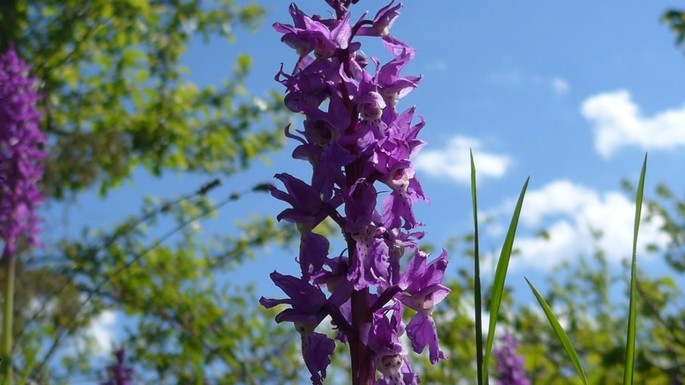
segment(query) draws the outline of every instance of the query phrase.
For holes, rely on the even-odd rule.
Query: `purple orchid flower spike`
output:
[[[125,350],[123,347],[115,350],[114,354],[116,359],[115,363],[107,367],[107,371],[109,379],[101,384],[103,385],[133,385],[134,371],[132,367],[125,365]]]
[[[39,97],[35,90],[35,79],[28,76],[30,68],[11,47],[0,56],[0,174],[3,182],[0,186],[0,236],[4,241],[4,255],[15,255],[16,245],[20,237],[25,237],[30,246],[38,245],[38,228],[39,218],[35,209],[43,199],[42,194],[37,185],[43,174],[42,161],[46,155],[42,148],[46,142],[45,136],[39,129],[40,115],[36,107]]]
[[[418,243],[425,233],[416,229],[422,225],[415,216],[413,206],[417,201],[427,201],[411,160],[424,144],[417,136],[425,124],[421,117],[414,123],[415,107],[397,113],[398,101],[419,85],[420,77],[401,74],[415,53],[414,49],[390,34],[389,29],[397,19],[402,4],[392,1],[367,20],[365,13],[352,25],[350,8],[358,0],[325,0],[331,9],[326,16],[308,15],[294,4],[289,7],[292,24],[274,24],[274,29],[282,35],[281,40],[298,51],[293,73],[285,73],[282,66],[274,78],[287,89],[284,99],[287,109],[302,115],[302,128],[295,130],[285,127],[285,136],[298,142],[292,158],[306,160],[312,167],[311,181],[304,181],[284,173],[275,175],[285,189],[271,188],[272,196],[291,205],[278,215],[278,219],[295,223],[301,235],[298,260],[301,274],[300,278],[271,273],[272,281],[289,296],[284,299],[259,299],[266,308],[287,305],[276,317],[277,322],[292,321],[302,338],[302,353],[313,384],[321,384],[335,349],[335,341],[349,345],[353,385],[418,385],[418,376],[409,364],[408,352],[399,338],[406,331],[414,351],[419,353],[428,347],[430,361],[434,363],[445,356],[440,350],[432,310],[449,292],[442,282],[447,264],[446,253],[429,263]],[[364,54],[359,36],[375,38],[393,56],[387,64]],[[327,219],[339,226],[345,246],[329,251],[338,244],[315,232],[315,228]],[[329,337],[317,327],[328,316],[337,334]],[[416,313],[406,326],[401,319],[406,305]],[[401,260],[412,257],[408,263]]]
[[[518,343],[514,336],[508,332],[499,338],[500,346],[494,350],[494,355],[497,361],[496,370],[497,385],[530,385],[530,381],[526,375],[524,364],[524,358],[517,353]]]

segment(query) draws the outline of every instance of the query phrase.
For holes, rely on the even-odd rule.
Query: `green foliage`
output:
[[[505,281],[510,259],[512,254],[514,241],[519,218],[521,211],[526,190],[530,179],[528,177],[521,191],[506,235],[498,261],[492,286],[492,291],[490,305],[490,317],[484,362],[484,372],[483,376],[487,382],[489,361],[491,357],[494,342],[497,320],[504,290]]]
[[[295,364],[296,351],[292,333],[281,331],[270,320],[275,314],[258,309],[253,289],[236,287],[225,278],[252,250],[268,241],[287,245],[297,232],[294,228],[278,228],[270,217],[239,225],[243,234],[209,242],[197,238],[202,230],[197,221],[212,212],[239,199],[240,194],[232,194],[223,201],[214,204],[201,195],[190,194],[182,199],[171,202],[148,199],[141,216],[128,219],[110,233],[100,234],[87,230],[78,241],[64,240],[60,246],[67,267],[64,281],[49,281],[55,286],[46,291],[50,296],[45,301],[59,301],[56,312],[44,309],[29,309],[31,327],[43,326],[41,336],[52,340],[53,351],[89,324],[96,317],[109,309],[120,309],[133,321],[127,333],[127,343],[137,366],[146,368],[159,380],[187,383],[207,379],[220,383],[256,383],[282,375],[287,379],[297,379],[300,372]],[[88,351],[87,347],[62,361],[66,373],[59,375],[49,369],[50,353],[42,356],[31,378],[68,382],[74,373],[89,373],[88,358],[74,359]],[[152,235],[145,226],[168,222],[169,216],[177,224],[161,235]],[[20,345],[30,340],[26,332],[32,329],[24,327],[19,333]],[[207,373],[207,367],[223,367],[222,371]],[[52,324],[45,330],[48,318],[52,318]],[[40,273],[54,275],[53,271],[47,270]]]
[[[676,35],[676,44],[681,45],[685,40],[685,14],[682,10],[670,9],[664,13],[663,18],[664,22],[668,24]]]
[[[646,216],[648,220],[659,221],[661,231],[668,237],[669,241],[665,248],[657,245],[650,245],[650,250],[655,253],[662,253],[669,266],[679,273],[685,272],[685,236],[685,197],[679,197],[666,185],[662,183],[657,186],[656,193],[656,199],[645,199],[648,210]],[[629,192],[634,190],[628,183],[624,186]]]
[[[623,381],[626,370],[626,358],[630,359],[626,347],[626,321],[631,318],[630,302],[632,297],[634,317],[640,319],[639,327],[634,327],[634,364],[632,372],[634,383],[653,385],[671,385],[685,380],[685,308],[681,307],[682,288],[671,274],[678,276],[682,273],[675,268],[667,275],[652,277],[641,271],[630,261],[623,268],[631,274],[616,274],[607,259],[605,251],[596,247],[594,253],[588,256],[575,256],[557,267],[545,279],[548,288],[544,294],[538,292],[538,298],[546,303],[547,313],[534,306],[513,303],[510,288],[504,286],[501,299],[508,311],[496,316],[497,321],[515,334],[521,343],[519,351],[525,358],[526,370],[533,384],[616,384]],[[421,361],[417,366],[428,383],[471,383],[476,374],[477,351],[474,336],[474,304],[468,300],[474,296],[475,279],[468,270],[461,268],[458,273],[458,279],[448,284],[452,291],[444,306],[438,306],[434,314],[443,349],[448,357],[447,362],[433,367]],[[660,223],[685,223],[685,214],[678,209],[683,202],[661,184],[657,189],[658,200],[646,200],[649,218]],[[451,255],[461,254],[470,258],[474,254],[468,243],[475,239],[474,235],[460,236],[455,244],[467,248]],[[558,331],[562,325],[567,338],[559,338],[560,332],[550,328],[540,328],[541,323],[546,323],[552,308]],[[640,217],[641,195],[630,189],[636,196],[636,224]],[[662,228],[664,232],[672,231],[674,237],[683,227],[669,225]],[[672,257],[683,258],[683,251],[669,246],[664,250],[671,250]],[[570,340],[576,348],[573,360],[568,359],[566,349],[570,349]],[[596,246],[601,239],[602,231],[593,231]],[[493,301],[491,293],[487,292],[482,295],[486,303]],[[576,373],[581,361],[585,370],[580,377]],[[643,172],[637,188],[642,189],[644,185],[644,164]],[[626,291],[622,294],[616,293],[619,286]],[[627,301],[616,301],[617,294]],[[663,221],[662,216],[668,216],[671,221]],[[633,278],[637,275],[641,276],[639,281]]]
[[[190,193],[168,201],[148,196],[141,204],[123,209],[120,223],[87,223],[79,236],[57,239],[51,235],[39,255],[22,255],[18,267],[15,315],[15,372],[22,384],[28,380],[41,384],[70,384],[78,374],[91,379],[102,366],[90,367],[98,346],[85,332],[98,318],[116,311],[127,315],[124,342],[136,367],[150,383],[183,384],[208,382],[222,384],[299,383],[301,370],[295,360],[297,345],[290,334],[272,325],[273,312],[260,310],[252,288],[233,285],[230,277],[247,258],[253,258],[266,244],[288,245],[297,232],[291,227],[278,226],[273,218],[253,215],[213,238],[202,232],[201,221],[249,194],[255,198],[269,186],[263,184],[228,194],[220,185],[220,180],[247,169],[255,160],[282,146],[282,130],[287,118],[279,94],[253,95],[243,86],[253,63],[249,53],[237,53],[230,45],[238,28],[255,30],[266,12],[258,5],[230,0],[123,0],[113,1],[11,0],[0,2],[0,49],[12,43],[23,58],[32,63],[33,76],[38,77],[44,115],[41,128],[48,134],[48,157],[43,185],[47,196],[47,213],[79,200],[80,192],[96,190],[104,200],[137,170],[143,169],[152,177],[183,173],[206,176],[212,181]],[[203,68],[184,68],[182,61],[189,45],[222,37],[235,62],[226,64],[226,79],[215,79],[210,86],[200,86],[189,80],[189,73]],[[226,194],[215,202],[218,191]]]
[[[474,222],[473,250],[474,264],[474,307],[477,378],[478,384],[488,384],[489,361],[491,357],[499,311],[503,296],[505,282],[510,258],[512,254],[515,236],[524,196],[528,185],[529,177],[526,181],[519,196],[497,264],[491,291],[490,308],[490,316],[485,353],[483,355],[482,326],[482,298],[480,268],[478,215],[477,200],[476,169],[472,151],[470,153],[471,189],[472,207]]]
[[[637,243],[643,202],[644,190],[644,186],[647,164],[647,153],[644,160],[638,184],[635,202],[636,202],[634,225],[632,248],[631,266],[630,270],[631,274],[629,296],[629,310],[627,331],[625,363],[623,381],[624,385],[633,385],[635,366],[635,346],[637,322],[637,298]]]
[[[583,384],[587,385],[587,379],[580,360],[567,335],[563,328],[554,314],[552,310],[543,297],[531,282],[526,277],[526,281],[545,314],[554,332],[574,366]]]
[[[627,334],[625,348],[625,358],[623,372],[623,381],[624,385],[631,385],[633,382],[635,367],[635,349],[637,314],[637,266],[636,262],[637,256],[637,242],[643,202],[644,186],[647,162],[647,154],[645,157],[639,180],[635,202],[636,207],[635,214],[632,248],[632,254],[630,272],[629,305]],[[571,341],[552,310],[543,297],[530,281],[526,278],[527,283],[543,310],[555,334],[561,343],[567,355],[573,364],[583,384],[588,384],[587,379],[578,355],[572,345]]]
[[[487,371],[484,367],[483,339],[482,316],[482,297],[480,267],[480,252],[479,235],[478,214],[476,174],[476,169],[472,151],[471,149],[469,154],[470,158],[471,192],[472,209],[474,225],[473,248],[474,270],[474,307],[476,356],[477,378],[478,385],[482,385],[486,380],[485,375]]]
[[[159,176],[164,170],[218,172],[228,175],[247,167],[249,160],[282,145],[282,135],[274,127],[281,125],[283,108],[279,95],[270,94],[263,101],[249,94],[242,84],[249,72],[251,61],[248,55],[237,53],[232,78],[216,81],[214,86],[200,87],[186,78],[189,69],[182,67],[181,60],[193,36],[221,36],[232,41],[234,25],[254,28],[265,11],[256,5],[241,6],[230,0],[203,2],[195,0],[81,1],[46,0],[33,2],[11,1],[3,2],[0,20],[3,31],[0,40],[2,47],[11,41],[23,57],[33,64],[33,72],[40,80],[45,114],[43,128],[50,136],[51,151],[45,174],[44,186],[51,196],[57,197],[98,184],[100,192],[104,194],[130,176],[133,169],[140,166]],[[268,116],[277,122],[266,120],[264,129],[255,130],[253,125]]]

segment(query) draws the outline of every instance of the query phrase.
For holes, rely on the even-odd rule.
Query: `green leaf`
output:
[[[476,176],[476,170],[472,152],[470,149],[471,181],[471,190],[472,204],[474,227],[474,300],[476,344],[477,376],[478,385],[482,385],[486,375],[483,369],[483,344],[482,321],[482,300],[479,255],[479,241],[478,220],[477,199]]]
[[[550,307],[542,296],[530,281],[526,277],[525,279],[539,303],[548,319],[549,322],[558,338],[572,362],[579,376],[584,384],[587,385],[588,382],[578,356],[569,339],[566,333],[553,313]]]
[[[134,7],[138,10],[146,14],[148,13],[150,9],[150,5],[148,1],[146,0],[128,0],[129,4]]]
[[[0,358],[0,373],[2,373],[2,377],[0,379],[0,385],[4,385],[8,384],[9,381],[7,381],[8,377],[4,374],[7,373],[8,368],[9,360],[4,358]]]
[[[238,57],[237,61],[238,69],[239,73],[247,73],[252,65],[252,60],[251,56],[244,54],[240,54]]]
[[[527,178],[518,199],[509,227],[500,255],[497,265],[493,283],[489,325],[484,362],[484,378],[488,378],[488,367],[494,342],[495,331],[499,309],[501,304],[504,287],[509,261],[512,253],[516,230],[525,194],[530,178]]]
[[[630,292],[629,315],[626,342],[626,351],[623,382],[624,385],[633,385],[633,378],[635,355],[636,321],[637,308],[636,307],[637,284],[636,269],[637,243],[642,206],[643,201],[644,185],[647,163],[647,154],[645,154],[636,195],[636,204],[633,239],[632,250],[631,273]]]

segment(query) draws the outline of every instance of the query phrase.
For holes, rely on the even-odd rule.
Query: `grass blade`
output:
[[[527,178],[518,199],[508,230],[498,261],[495,273],[492,290],[492,296],[490,310],[490,316],[485,355],[484,362],[484,377],[488,378],[488,368],[494,342],[496,324],[503,293],[507,270],[513,247],[516,231],[525,194],[530,178]]]
[[[566,333],[553,313],[551,309],[542,296],[528,279],[524,278],[538,301],[555,333],[573,364],[584,385],[587,385],[587,379],[578,356],[569,339]]]
[[[636,204],[633,239],[632,249],[631,272],[629,309],[628,326],[626,342],[626,351],[623,382],[624,385],[633,385],[633,378],[635,354],[636,324],[636,316],[637,312],[636,305],[637,286],[636,269],[637,243],[643,198],[644,185],[647,163],[647,154],[645,154],[636,195]]]
[[[483,349],[482,314],[482,299],[479,256],[479,233],[477,203],[476,172],[472,151],[470,149],[471,185],[472,208],[474,225],[474,299],[476,350],[477,372],[477,381],[478,385],[483,385],[484,378],[487,383],[483,367]]]

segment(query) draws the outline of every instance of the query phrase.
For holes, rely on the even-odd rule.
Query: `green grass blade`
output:
[[[566,333],[553,313],[551,309],[542,296],[528,279],[524,278],[538,301],[555,333],[565,350],[568,356],[571,360],[579,376],[584,384],[587,385],[587,379],[578,356],[569,339]]]
[[[8,370],[8,368],[9,360],[2,358],[0,358],[0,385],[7,385],[9,384],[9,380],[6,374]]]
[[[476,172],[472,151],[470,151],[471,179],[471,188],[472,206],[474,226],[474,294],[475,328],[476,347],[477,353],[476,357],[477,365],[477,381],[478,385],[483,385],[484,378],[487,383],[483,367],[483,349],[482,316],[482,300],[479,255],[479,233],[477,203]]]
[[[524,198],[530,178],[527,178],[518,199],[509,227],[498,261],[495,273],[492,290],[492,296],[490,310],[490,316],[485,355],[484,362],[484,377],[488,378],[488,368],[494,342],[495,330],[505,282],[509,262],[513,248],[514,240]]]
[[[637,189],[633,239],[632,250],[630,293],[628,325],[626,344],[626,351],[623,382],[624,385],[632,385],[633,381],[635,354],[636,324],[636,316],[637,312],[636,305],[637,286],[636,269],[637,243],[643,198],[644,185],[647,163],[647,153],[644,160]]]

